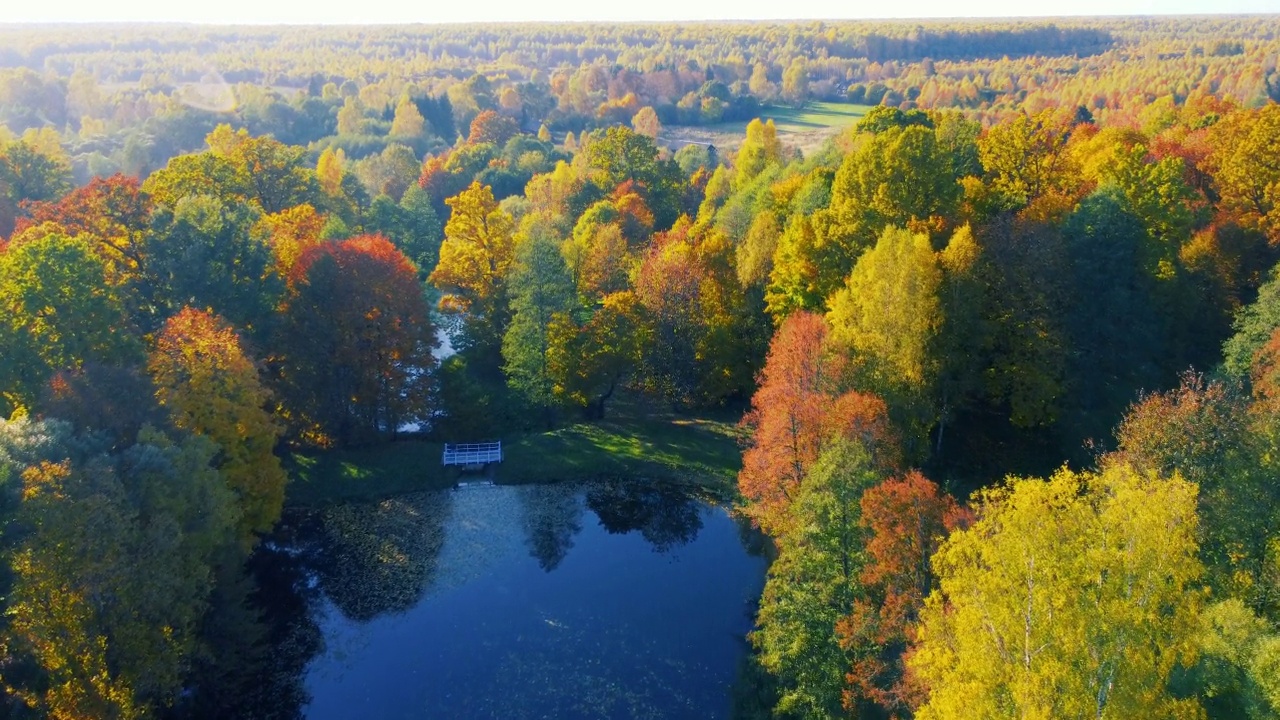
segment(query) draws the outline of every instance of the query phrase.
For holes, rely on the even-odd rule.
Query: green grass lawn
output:
[[[504,461],[481,476],[505,484],[612,478],[635,478],[693,484],[720,498],[731,498],[740,461],[739,431],[732,422],[716,419],[668,416],[648,418],[621,416],[599,422],[573,424],[551,431],[504,438]],[[290,476],[286,502],[290,506],[314,507],[355,500],[371,500],[416,491],[444,488],[473,476],[441,466],[442,443],[412,440],[359,449],[295,453],[285,460]]]
[[[762,119],[773,119],[780,132],[796,133],[825,128],[843,128],[854,124],[870,110],[872,106],[824,102],[822,103],[810,103],[801,108],[774,106],[766,108],[762,114]],[[745,122],[742,127],[745,133]]]
[[[760,117],[765,120],[772,119],[777,127],[781,138],[806,150],[812,150],[841,129],[853,125],[870,110],[871,106],[844,103],[814,102],[799,108],[787,106],[765,106],[760,113]],[[740,145],[745,135],[746,121],[735,121],[708,125],[686,126],[671,126],[664,129],[662,136],[669,140],[707,142],[722,148],[731,148]]]

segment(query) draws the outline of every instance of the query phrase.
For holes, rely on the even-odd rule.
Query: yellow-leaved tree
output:
[[[514,219],[501,209],[488,186],[473,182],[466,190],[446,201],[452,211],[446,226],[438,264],[428,279],[444,293],[440,301],[442,310],[463,314],[467,329],[466,345],[490,347],[495,353],[500,346],[510,313],[505,280],[515,255]]]
[[[217,315],[187,307],[166,322],[148,358],[148,368],[156,387],[157,400],[168,410],[174,425],[211,439],[221,447],[216,467],[237,498],[241,513],[238,532],[242,546],[249,549],[256,540],[256,534],[270,530],[281,515],[286,475],[273,451],[282,429],[265,408],[269,394],[260,382],[256,365],[244,352],[235,330]]]
[[[1202,718],[1203,712],[1196,700],[1174,697],[1167,686],[1176,667],[1193,662],[1198,645],[1201,565],[1197,555],[1196,485],[1176,476],[1166,479],[1116,464],[1097,474],[1060,471],[1049,480],[1016,479],[980,495],[977,521],[969,529],[953,533],[932,558],[939,582],[922,612],[916,650],[907,664],[928,690],[928,699],[915,716],[920,720],[956,718],[1108,718]]]
[[[290,278],[293,266],[307,249],[322,242],[321,237],[327,218],[309,204],[302,204],[277,213],[265,215],[255,223],[254,230],[268,237],[276,259],[277,270],[281,277]]]
[[[934,392],[939,366],[935,343],[943,322],[940,294],[943,278],[942,268],[927,236],[889,226],[873,248],[861,256],[844,286],[828,300],[832,347],[849,355],[855,385],[862,391],[875,393],[886,400],[892,414],[907,431],[914,455],[922,452],[926,437],[938,418]]]

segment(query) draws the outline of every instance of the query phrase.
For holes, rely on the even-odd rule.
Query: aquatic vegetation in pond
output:
[[[320,583],[325,593],[349,619],[368,620],[382,613],[401,611],[412,607],[431,584],[444,538],[444,524],[452,502],[452,495],[443,491],[397,497],[374,504],[349,504],[326,509],[320,515],[325,560],[318,568]]]

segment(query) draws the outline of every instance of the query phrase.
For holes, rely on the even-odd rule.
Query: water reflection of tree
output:
[[[603,527],[610,533],[624,533],[639,530],[644,538],[659,552],[665,552],[692,541],[702,527],[701,503],[678,489],[624,482],[592,484],[586,492],[586,505],[598,516]]]
[[[577,488],[566,485],[531,485],[520,488],[519,496],[523,510],[525,541],[531,556],[537,559],[541,568],[549,573],[557,567],[573,546],[573,537],[582,530],[581,518],[583,511]]]
[[[325,510],[321,515],[324,558],[318,569],[321,588],[348,619],[367,621],[383,613],[403,611],[415,605],[432,582],[444,536],[444,525],[451,506],[451,494],[439,492],[404,496],[372,504],[347,504]]]
[[[313,616],[319,592],[311,580],[318,547],[316,542],[307,542],[305,529],[286,518],[269,540],[261,543],[243,572],[219,582],[210,618],[212,645],[193,675],[200,680],[172,715],[183,720],[220,720],[224,718],[242,718],[258,720],[292,720],[302,718],[302,709],[309,699],[303,680],[305,668],[324,648],[323,636]]]
[[[447,492],[400,497],[373,505],[345,505],[317,513],[287,518],[250,558],[246,573],[221,579],[209,621],[216,627],[205,635],[217,639],[195,675],[200,681],[171,715],[186,720],[245,718],[269,720],[299,720],[309,699],[304,682],[306,667],[324,648],[324,639],[314,617],[323,592],[350,620],[367,621],[380,614],[411,608],[432,583],[452,498]]]
[[[761,532],[747,516],[739,512],[732,512],[731,517],[737,529],[742,546],[749,556],[756,557],[763,557],[770,560],[775,556],[775,552],[772,541],[768,536]]]

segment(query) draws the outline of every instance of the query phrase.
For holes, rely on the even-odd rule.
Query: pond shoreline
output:
[[[344,502],[376,501],[415,492],[453,487],[459,482],[487,479],[504,486],[547,482],[626,479],[694,488],[709,499],[726,502],[737,498],[736,478],[740,464],[740,428],[734,423],[703,417],[668,416],[652,418],[621,418],[591,423],[579,423],[540,433],[513,434],[503,437],[505,461],[480,473],[468,473],[441,465],[442,442],[410,438],[362,448],[294,452],[284,459],[290,477],[285,504],[290,509],[321,508]]]

